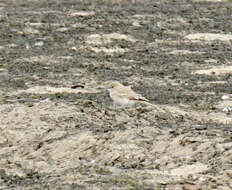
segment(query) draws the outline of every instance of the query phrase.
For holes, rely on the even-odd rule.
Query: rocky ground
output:
[[[0,189],[6,190],[53,189],[67,190],[71,189],[96,190],[124,189],[135,190],[209,190],[213,189],[226,190],[232,189],[232,129],[231,104],[232,82],[232,0],[226,0],[94,0],[0,0],[0,157]],[[157,109],[140,105],[124,109],[114,108],[107,92],[104,88],[108,80],[117,80],[126,85],[131,85],[135,91],[146,97]]]

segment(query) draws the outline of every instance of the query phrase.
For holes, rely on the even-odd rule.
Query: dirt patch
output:
[[[211,41],[215,40],[228,41],[232,40],[232,35],[228,34],[221,34],[205,33],[198,33],[193,34],[190,34],[185,37],[186,38],[190,40],[202,40]]]
[[[110,43],[114,40],[124,40],[134,42],[136,41],[133,37],[117,33],[113,33],[111,34],[101,34],[103,35],[98,34],[94,34],[87,37],[86,43],[91,44],[99,45],[104,44]]]
[[[195,71],[194,74],[201,74],[210,75],[214,74],[217,75],[221,75],[230,74],[232,71],[232,66],[220,66],[212,68],[205,70],[203,70]]]
[[[232,188],[231,180],[232,176],[231,163],[232,156],[231,103],[231,41],[232,21],[231,17],[232,7],[231,1],[190,1],[186,0],[176,1],[143,1],[139,0],[127,1],[116,0],[110,1],[89,0],[85,1],[52,1],[11,0],[1,2],[0,25],[1,42],[0,47],[0,148],[0,181],[2,189],[100,189],[155,189],[172,190],[176,189],[205,190],[217,189],[226,190]],[[147,99],[159,109],[138,105],[127,108],[115,108],[105,88],[106,81],[117,80],[125,85],[129,85],[137,92]]]

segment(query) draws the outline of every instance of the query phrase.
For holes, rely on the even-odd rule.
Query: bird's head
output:
[[[114,89],[115,87],[122,86],[122,84],[117,81],[112,81],[114,82],[109,82],[107,85],[107,89],[110,90],[110,89]]]

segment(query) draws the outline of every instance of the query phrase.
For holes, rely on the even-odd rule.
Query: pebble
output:
[[[206,130],[207,128],[207,126],[203,125],[194,125],[193,128],[197,130]]]
[[[220,99],[225,100],[230,98],[230,95],[224,95],[220,97],[222,98]]]
[[[43,41],[39,41],[35,43],[35,46],[43,46],[44,44],[44,42]]]
[[[231,112],[232,110],[232,108],[229,106],[225,107],[221,110],[224,112]]]

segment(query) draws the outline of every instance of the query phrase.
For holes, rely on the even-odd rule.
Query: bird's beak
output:
[[[103,85],[101,85],[96,88],[99,90],[107,90],[107,87]]]

